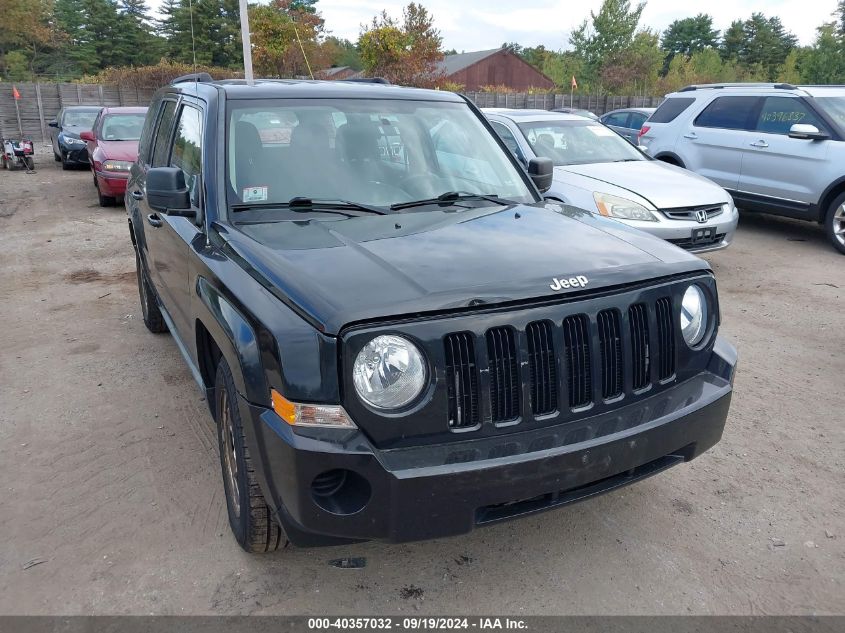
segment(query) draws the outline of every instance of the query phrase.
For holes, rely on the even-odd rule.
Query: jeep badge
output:
[[[582,275],[568,278],[553,278],[553,282],[550,284],[550,288],[555,291],[572,288],[584,288],[588,283],[588,279]]]

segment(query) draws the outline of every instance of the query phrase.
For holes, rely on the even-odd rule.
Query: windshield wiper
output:
[[[423,206],[433,204],[438,204],[449,203],[461,200],[484,200],[505,206],[516,204],[516,202],[502,198],[495,194],[485,194],[457,191],[452,191],[441,194],[434,198],[391,204],[390,210],[399,210],[419,206]]]
[[[302,212],[315,211],[341,214],[350,217],[359,217],[349,211],[362,211],[382,215],[388,214],[388,210],[382,207],[344,200],[333,200],[315,199],[304,197],[295,197],[287,202],[240,203],[231,205],[231,209],[236,212],[259,209],[282,208],[295,212]]]

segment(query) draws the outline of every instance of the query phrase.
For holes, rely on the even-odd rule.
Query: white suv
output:
[[[669,95],[642,127],[639,143],[655,158],[692,170],[713,180],[729,191],[739,208],[822,222],[833,245],[845,255],[845,86],[794,86],[787,84],[719,84],[690,86]]]

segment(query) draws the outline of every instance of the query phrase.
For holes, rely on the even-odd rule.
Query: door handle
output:
[[[764,140],[761,139],[757,141],[749,144],[753,147],[761,148],[765,148],[769,147],[768,143]]]
[[[696,133],[694,132],[689,132],[689,133],[682,135],[685,137],[683,138],[692,139],[697,139],[698,137]]]
[[[130,195],[133,199],[141,201],[144,197],[144,193],[140,190],[133,190]]]
[[[157,214],[154,213],[147,215],[147,220],[150,225],[157,228],[162,226],[163,222]]]

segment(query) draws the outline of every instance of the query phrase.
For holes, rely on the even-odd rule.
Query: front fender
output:
[[[245,316],[214,286],[204,277],[197,277],[196,292],[201,304],[207,309],[209,318],[200,319],[231,367],[239,371],[232,371],[235,385],[239,393],[252,402],[265,402],[269,392],[264,375],[257,335]]]

